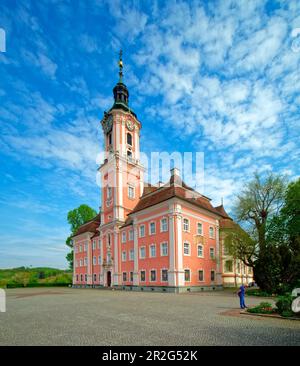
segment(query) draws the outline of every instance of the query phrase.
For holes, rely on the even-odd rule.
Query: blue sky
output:
[[[143,124],[141,146],[143,151],[199,151],[205,153],[205,179],[204,192],[218,205],[222,196],[229,211],[234,197],[256,170],[263,173],[271,170],[295,179],[299,174],[300,38],[300,1],[294,1],[169,1],[22,1],[2,0],[0,4],[0,27],[6,31],[6,53],[0,53],[0,157],[1,161],[0,226],[0,267],[27,265],[45,265],[63,268],[67,266],[65,259],[67,251],[64,242],[69,232],[66,216],[68,211],[85,202],[97,210],[100,203],[100,192],[96,182],[96,156],[102,146],[102,134],[99,123],[104,111],[112,105],[112,89],[117,81],[117,57],[119,49],[123,48],[125,81],[130,91],[130,104]]]

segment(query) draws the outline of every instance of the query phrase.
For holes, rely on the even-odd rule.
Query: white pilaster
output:
[[[119,279],[120,275],[119,270],[119,250],[118,246],[119,242],[118,238],[119,232],[117,228],[115,228],[114,231],[114,264],[113,277],[112,279],[113,285],[119,285]]]
[[[169,260],[170,266],[169,264],[168,278],[168,282],[169,286],[176,286],[175,262],[175,242],[174,221],[173,208],[171,208],[171,212],[169,215]]]
[[[134,219],[133,227],[134,233],[134,264],[133,281],[133,285],[137,286],[138,284],[139,286],[139,277],[138,258],[138,230],[137,219]]]

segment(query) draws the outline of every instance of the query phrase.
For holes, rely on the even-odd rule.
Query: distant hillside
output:
[[[66,286],[72,283],[72,272],[69,270],[62,270],[53,268],[43,267],[30,268],[28,267],[17,267],[19,268],[5,269],[0,269],[0,287],[5,287],[9,288],[16,287],[27,287],[50,286]]]

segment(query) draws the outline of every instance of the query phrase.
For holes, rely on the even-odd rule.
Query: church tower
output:
[[[119,80],[113,90],[114,99],[114,103],[108,112],[104,112],[104,116],[101,122],[104,135],[104,144],[105,158],[103,163],[99,169],[101,174],[102,192],[101,226],[110,224],[119,225],[123,224],[126,219],[128,213],[134,208],[143,192],[143,179],[144,169],[140,163],[140,134],[141,124],[137,118],[136,114],[131,110],[128,103],[129,99],[129,93],[127,87],[123,82],[123,72],[122,51],[120,51],[119,64]]]

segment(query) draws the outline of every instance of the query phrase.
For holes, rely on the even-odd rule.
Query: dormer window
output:
[[[127,133],[127,144],[131,146],[132,146],[132,135],[129,133]]]

